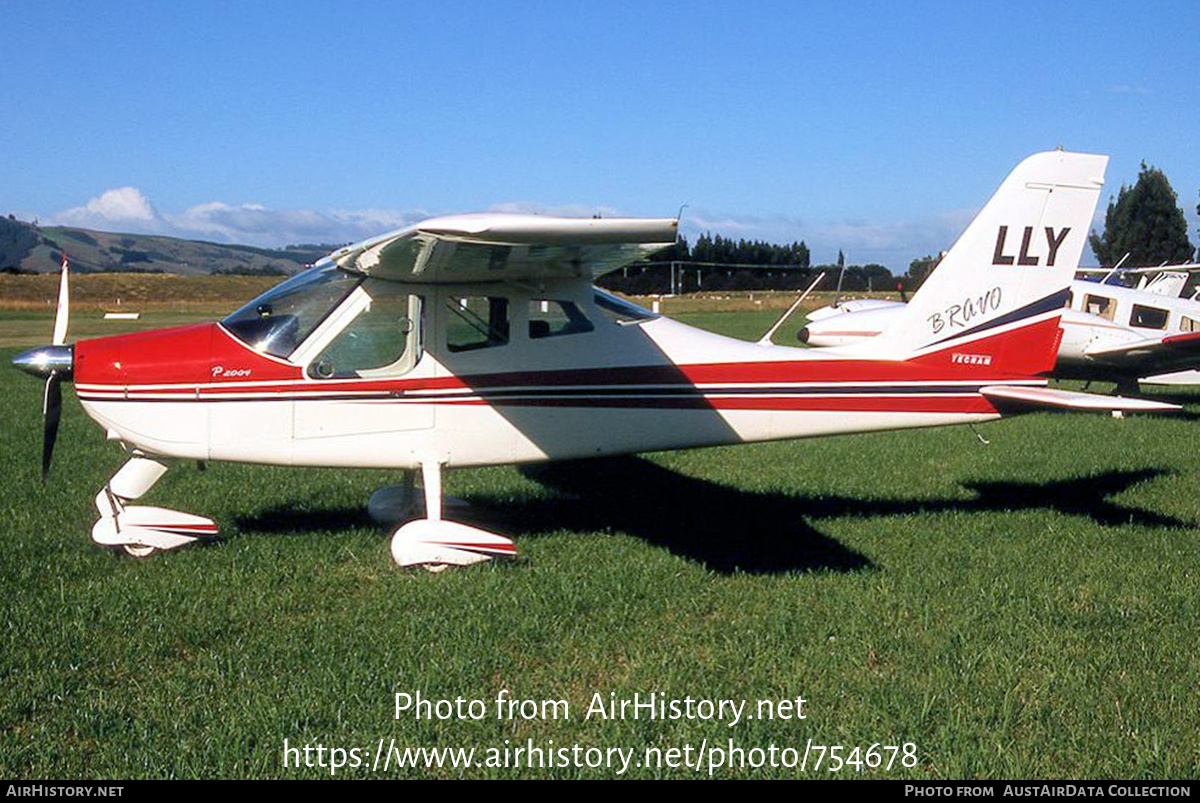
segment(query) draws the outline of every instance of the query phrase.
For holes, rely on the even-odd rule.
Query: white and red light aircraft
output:
[[[1060,322],[1062,332],[1052,376],[1057,378],[1116,382],[1119,392],[1137,392],[1139,383],[1176,385],[1200,383],[1200,299],[1179,297],[1191,266],[1180,266],[1180,270],[1152,269],[1162,271],[1151,283],[1135,288],[1080,279],[1071,282],[1067,305]],[[817,348],[842,347],[878,336],[902,317],[905,303],[880,299],[855,299],[814,310],[799,334],[800,341]],[[1130,272],[1144,273],[1147,269],[1136,269]]]
[[[47,378],[45,468],[53,444],[60,380],[73,377],[83,409],[132,455],[95,498],[101,516],[91,534],[97,544],[143,555],[216,535],[211,519],[161,508],[130,505],[148,491],[174,460],[231,461],[282,465],[385,468],[423,474],[424,516],[396,528],[391,553],[399,564],[464,565],[516,552],[510,539],[442,518],[442,473],[447,469],[985,421],[1038,406],[1159,411],[1171,405],[1050,390],[1043,375],[1053,366],[1061,314],[1103,181],[1107,157],[1051,151],[1028,158],[1013,171],[886,335],[862,346],[820,351],[745,342],[698,330],[642,310],[592,287],[592,279],[675,241],[677,221],[477,215],[438,218],[340,250],[219,322],[65,344],[65,289],[52,345],[24,353],[13,363]],[[1020,262],[997,258],[999,241],[1024,237]]]

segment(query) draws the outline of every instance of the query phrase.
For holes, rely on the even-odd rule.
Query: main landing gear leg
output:
[[[101,516],[92,529],[92,539],[97,545],[108,548],[120,548],[135,557],[146,557],[157,551],[174,549],[201,539],[211,539],[217,535],[216,525],[210,519],[164,508],[139,506],[127,506],[127,502],[138,499],[148,491],[168,469],[166,464],[144,457],[133,457],[119,470],[98,494],[95,501]]]
[[[463,524],[442,520],[442,464],[435,461],[421,463],[425,500],[426,518],[408,522],[396,530],[391,540],[391,553],[396,563],[402,566],[424,565],[432,571],[439,571],[451,565],[466,566],[499,557],[514,557],[516,552],[514,543],[508,538]]]

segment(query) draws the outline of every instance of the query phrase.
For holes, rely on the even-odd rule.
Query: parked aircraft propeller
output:
[[[48,475],[60,423],[62,403],[61,381],[73,377],[73,347],[65,344],[69,318],[69,261],[64,253],[62,262],[59,295],[52,341],[52,345],[36,347],[20,354],[12,360],[13,365],[26,372],[46,379],[43,402],[43,436],[42,475],[44,480]]]

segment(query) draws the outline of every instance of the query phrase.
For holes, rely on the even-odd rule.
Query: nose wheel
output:
[[[127,505],[130,501],[138,499],[152,487],[167,469],[167,464],[145,457],[135,456],[128,461],[96,496],[96,505],[101,517],[92,528],[92,540],[99,546],[120,550],[135,558],[146,558],[159,551],[174,549],[201,540],[213,539],[217,534],[216,524],[210,519],[165,508]]]

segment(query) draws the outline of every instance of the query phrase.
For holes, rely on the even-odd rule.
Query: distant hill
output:
[[[68,255],[73,271],[80,273],[103,272],[134,272],[191,275],[219,274],[290,276],[335,249],[338,245],[309,245],[272,249],[189,240],[162,236],[112,233],[65,227],[41,227],[9,217],[0,217],[0,271],[11,272],[44,273],[58,271],[64,249]]]

